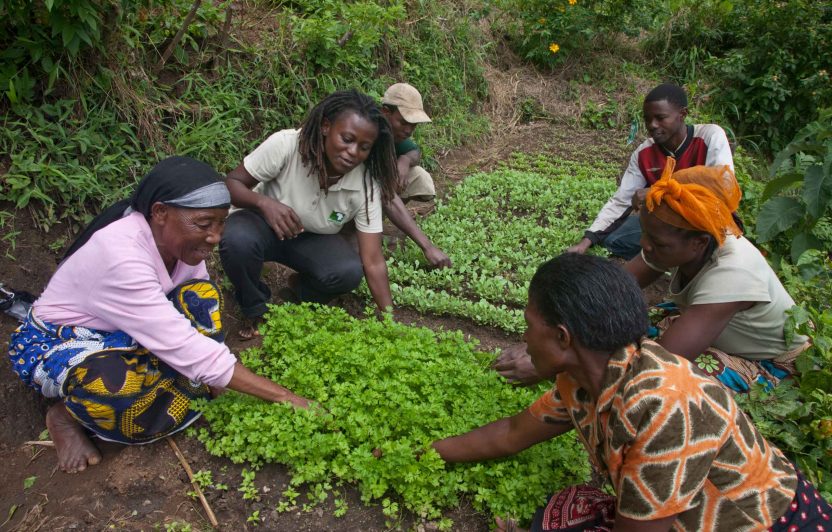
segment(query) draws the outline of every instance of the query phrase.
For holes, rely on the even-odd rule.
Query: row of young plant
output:
[[[417,132],[427,166],[433,164],[433,153],[485,133],[488,123],[473,111],[485,94],[482,37],[470,14],[451,1],[431,0],[416,3],[336,0],[281,2],[195,2],[191,0],[141,1],[116,5],[106,0],[52,0],[33,4],[0,2],[0,151],[4,155],[0,161],[0,198],[21,209],[31,205],[44,230],[63,218],[80,225],[104,205],[121,198],[152,165],[167,154],[188,155],[205,160],[223,173],[235,167],[252,148],[275,130],[297,126],[310,108],[333,90],[355,87],[379,99],[389,84],[404,80],[420,88],[434,124]]]
[[[524,325],[522,309],[526,302],[528,285],[538,265],[578,241],[591,221],[587,214],[597,212],[615,190],[616,166],[604,163],[592,165],[556,159],[543,155],[533,156],[516,154],[496,171],[468,176],[446,199],[438,202],[435,212],[421,222],[421,228],[452,258],[453,266],[442,270],[427,269],[421,251],[409,240],[390,252],[388,265],[393,295],[397,304],[413,307],[419,311],[458,316],[513,332],[522,332]]]
[[[397,519],[404,508],[427,520],[439,520],[444,509],[457,506],[463,496],[480,511],[527,520],[555,489],[588,479],[588,463],[579,442],[570,433],[509,458],[473,464],[446,465],[430,446],[431,442],[524,410],[546,389],[509,387],[488,365],[494,355],[480,352],[458,332],[435,332],[386,320],[352,318],[343,309],[305,304],[272,307],[266,321],[262,347],[245,351],[241,358],[248,367],[319,403],[308,412],[228,393],[199,406],[210,426],[199,430],[198,436],[210,453],[258,466],[269,463],[287,464],[293,477],[277,508],[281,512],[299,507],[302,485],[306,487],[305,510],[326,499],[334,487],[345,482],[356,483],[364,503],[380,500],[386,516]],[[452,525],[445,519],[439,522],[444,529]]]

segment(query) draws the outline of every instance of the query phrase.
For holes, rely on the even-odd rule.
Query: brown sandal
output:
[[[237,332],[238,338],[243,341],[250,341],[260,337],[259,326],[263,321],[262,318],[257,318],[253,319],[248,319],[244,320],[242,325]]]

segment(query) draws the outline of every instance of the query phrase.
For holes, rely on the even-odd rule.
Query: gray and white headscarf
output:
[[[157,202],[178,207],[195,209],[226,208],[230,206],[231,200],[229,192],[219,173],[206,163],[188,157],[174,156],[160,161],[139,183],[130,198],[120,201],[106,209],[94,219],[81,233],[64,256],[64,261],[86,243],[93,234],[113,222],[132,212],[140,212],[149,219],[152,207]]]

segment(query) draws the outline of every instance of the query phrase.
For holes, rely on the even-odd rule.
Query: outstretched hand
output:
[[[493,365],[494,369],[502,376],[512,383],[525,386],[536,384],[542,380],[533,364],[531,359],[526,350],[527,347],[525,343],[519,343],[504,349],[495,361]]]
[[[584,254],[591,247],[592,243],[588,238],[584,237],[581,241],[566,249],[565,252],[572,253]]]
[[[286,398],[283,402],[287,402],[292,404],[293,406],[304,409],[308,409],[312,405],[311,401],[303,397],[298,395],[292,394],[291,396]]]
[[[436,246],[433,245],[424,250],[424,254],[431,267],[435,269],[440,269],[452,266],[452,262],[448,255]]]

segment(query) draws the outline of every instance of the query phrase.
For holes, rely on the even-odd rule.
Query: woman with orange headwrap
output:
[[[794,302],[760,252],[744,237],[733,216],[742,194],[730,168],[697,166],[673,173],[675,160],[670,158],[660,180],[651,187],[640,214],[642,253],[627,263],[626,267],[637,279],[642,287],[648,286],[666,272],[671,274],[670,297],[681,313],[659,323],[661,345],[668,350],[691,360],[702,370],[736,392],[746,392],[754,381],[769,386],[794,373],[794,360],[808,345],[806,337],[795,335],[787,341],[784,329],[786,314]]]

